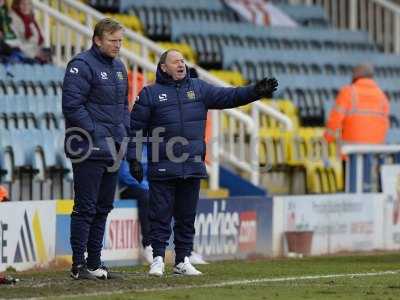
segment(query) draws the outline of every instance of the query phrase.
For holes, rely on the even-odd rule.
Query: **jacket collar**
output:
[[[102,62],[109,65],[112,65],[114,61],[114,58],[109,57],[103,54],[100,50],[97,45],[93,44],[90,50],[91,53],[98,59]]]

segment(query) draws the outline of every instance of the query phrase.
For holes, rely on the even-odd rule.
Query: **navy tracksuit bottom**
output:
[[[176,257],[174,262],[177,264],[183,261],[185,256],[189,257],[193,247],[193,241],[195,233],[195,229],[194,225],[198,200],[199,199],[200,179],[196,178],[190,178],[188,179],[177,179],[157,181],[153,180],[149,181],[150,195],[149,211],[151,244],[153,248],[153,257],[159,256],[164,257],[167,244],[171,234],[171,224],[172,216],[174,219],[174,240]]]
[[[98,160],[85,160],[85,161],[73,164],[74,191],[75,193],[73,211],[71,215],[71,229],[70,241],[73,254],[72,257],[73,265],[87,264],[88,268],[95,269],[101,265],[101,252],[106,222],[108,214],[112,210],[118,177],[118,172],[108,172],[107,168],[110,164],[110,162]],[[87,250],[88,255],[86,261],[84,255]]]

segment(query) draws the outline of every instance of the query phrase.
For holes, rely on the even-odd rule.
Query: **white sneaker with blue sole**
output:
[[[189,258],[187,257],[185,257],[183,262],[180,263],[173,268],[174,273],[177,274],[191,276],[195,276],[202,275],[202,272],[198,271],[190,262]]]

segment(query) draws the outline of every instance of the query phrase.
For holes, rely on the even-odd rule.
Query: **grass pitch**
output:
[[[147,267],[120,268],[116,270],[124,275],[124,279],[103,281],[75,281],[69,278],[67,270],[41,271],[33,271],[13,274],[22,280],[14,286],[0,286],[0,298],[41,299],[183,299],[225,300],[240,299],[276,299],[280,300],[287,299],[380,299],[400,299],[400,254],[380,254],[378,255],[367,255],[307,258],[301,259],[285,259],[242,261],[232,261],[213,263],[198,267],[205,275],[197,277],[188,277],[172,275],[172,266],[167,266],[166,276],[160,278],[148,277],[147,272]]]

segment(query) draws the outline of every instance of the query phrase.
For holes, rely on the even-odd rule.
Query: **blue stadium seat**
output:
[[[295,5],[291,5],[280,3],[276,6],[287,14],[293,19],[301,25],[306,26],[316,26],[327,27],[329,24],[329,22],[325,12],[321,6],[315,5],[300,5],[302,4]]]
[[[0,128],[0,167],[1,173],[5,173],[2,178],[2,180],[9,182],[11,182],[13,178],[13,167],[12,163],[13,151],[10,132],[6,129]]]
[[[400,144],[400,128],[390,128],[387,134],[386,138],[386,142],[389,144]]]

